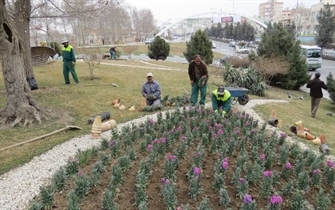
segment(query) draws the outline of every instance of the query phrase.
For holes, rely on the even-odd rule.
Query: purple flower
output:
[[[227,163],[229,162],[223,162],[222,165],[223,168],[226,169],[227,169],[229,164]]]
[[[248,204],[252,202],[252,198],[251,195],[247,195],[249,194],[245,195],[244,194],[243,200],[245,204]]]
[[[228,162],[228,157],[226,157],[222,160],[224,160],[224,162]]]
[[[169,158],[167,159],[171,161],[176,159],[176,156],[170,155],[167,157]]]
[[[77,176],[82,176],[83,175],[83,171],[78,171]]]
[[[287,169],[291,169],[292,168],[292,164],[291,166],[290,162],[287,162],[285,165],[285,166]]]
[[[273,174],[273,172],[271,171],[264,171],[263,174],[263,176],[268,177],[272,176]]]
[[[249,127],[249,122],[247,120],[245,123],[246,128],[248,125]]]
[[[330,161],[332,160],[327,160],[327,163],[329,167],[334,167],[334,162]]]
[[[177,129],[178,132],[181,132],[182,130],[183,129],[179,126]]]
[[[154,139],[153,142],[155,144],[157,144],[159,142],[158,139]]]
[[[218,135],[222,135],[223,133],[222,129],[219,129],[217,133]]]
[[[320,172],[318,171],[320,170],[316,169],[311,172],[314,174],[318,174]]]
[[[185,136],[183,135],[179,138],[183,141],[186,140]]]
[[[183,207],[179,206],[175,209],[178,210],[182,210],[182,208]]]
[[[215,127],[219,127],[219,124],[215,123],[214,125]]]
[[[194,156],[200,157],[201,155],[201,153],[199,151],[195,153]]]
[[[245,183],[245,179],[241,178],[239,178],[238,181],[242,184],[244,184]]]
[[[198,113],[202,113],[202,110],[200,109],[198,109]]]
[[[78,159],[76,158],[78,157],[72,157],[71,160],[72,162],[79,163]]]
[[[111,142],[110,140],[110,145],[111,147],[115,145],[116,142],[113,140]]]
[[[162,138],[161,141],[162,143],[166,143],[166,138]]]
[[[208,113],[213,114],[214,112],[214,110],[210,110],[210,112]]]
[[[209,126],[209,130],[212,130],[213,129],[212,126]]]
[[[265,154],[262,154],[259,156],[261,160],[265,160],[266,157]]]
[[[170,132],[170,133],[174,133],[174,132],[173,128]]]
[[[150,150],[154,149],[153,148],[153,147],[150,143],[148,146],[147,144],[147,149]]]
[[[201,169],[196,167],[195,166],[193,170],[194,174],[198,175],[201,174]]]
[[[221,157],[222,156],[219,152],[217,155],[217,157]]]
[[[284,133],[280,133],[280,136],[284,138],[285,136],[286,138],[286,134]]]
[[[256,132],[255,131],[255,129],[253,128],[249,131],[252,133]]]
[[[283,202],[283,200],[281,196],[277,196],[275,195],[273,196],[272,196],[270,201],[272,205],[273,204],[274,205],[279,204]]]
[[[198,127],[196,126],[195,125],[193,129],[194,131],[198,130]]]
[[[160,181],[161,184],[165,184],[166,183],[166,179],[165,178],[161,178]]]
[[[155,123],[156,122],[152,119],[149,120],[151,121],[149,121],[151,125],[154,125]]]

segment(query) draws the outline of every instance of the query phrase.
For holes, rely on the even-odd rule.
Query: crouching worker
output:
[[[157,81],[153,80],[153,75],[152,73],[148,73],[147,76],[147,82],[145,82],[142,86],[142,94],[146,99],[146,105],[152,106],[150,105],[156,106],[161,104],[161,90],[160,85]]]
[[[217,89],[213,91],[212,96],[212,107],[215,112],[218,112],[221,108],[222,112],[222,116],[223,115],[229,112],[231,108],[231,96],[230,92],[223,87],[218,87]]]

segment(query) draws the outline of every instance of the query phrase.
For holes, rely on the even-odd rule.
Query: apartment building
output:
[[[273,22],[277,22],[282,19],[283,9],[283,2],[279,2],[276,0],[268,0],[268,2],[260,4],[259,7],[259,18],[263,20],[266,23],[270,21]]]

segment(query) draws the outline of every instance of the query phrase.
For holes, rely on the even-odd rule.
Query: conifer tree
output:
[[[156,36],[152,43],[148,46],[148,54],[149,58],[158,60],[159,59],[165,60],[169,54],[170,50],[170,45],[163,39],[158,36]]]
[[[259,44],[258,53],[259,56],[266,56],[273,57],[282,58],[286,60],[290,63],[290,67],[288,73],[284,75],[280,74],[276,75],[271,82],[274,84],[281,84],[282,87],[286,89],[298,89],[310,79],[308,72],[308,68],[306,63],[306,59],[301,55],[300,41],[295,39],[294,33],[290,33],[281,23],[275,24],[271,28],[267,29],[266,33],[263,33],[261,43]]]
[[[319,47],[323,48],[325,47],[333,42],[333,37],[335,30],[335,18],[334,13],[331,9],[329,3],[327,3],[327,5],[322,9],[320,11],[319,15],[317,16],[318,24],[316,28],[317,33],[316,38],[316,43]]]
[[[194,35],[192,36],[190,41],[186,43],[187,47],[185,52],[183,53],[187,60],[189,62],[194,59],[194,56],[198,54],[206,64],[210,64],[213,62],[213,58],[212,43],[207,36],[205,32],[200,30],[196,31]]]

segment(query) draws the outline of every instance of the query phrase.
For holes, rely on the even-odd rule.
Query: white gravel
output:
[[[89,134],[84,136],[77,137],[55,147],[51,150],[41,155],[34,158],[29,162],[0,176],[0,210],[20,210],[26,209],[30,201],[39,194],[39,186],[50,183],[53,175],[60,167],[66,165],[67,160],[71,157],[75,155],[78,149],[85,150],[94,146],[100,146],[100,140],[93,140]],[[266,123],[252,108],[256,105],[272,102],[281,103],[285,103],[288,101],[278,100],[250,100],[249,103],[243,106],[237,104],[233,106],[238,108],[238,110],[245,111],[262,123]],[[124,126],[133,123],[143,122],[148,118],[156,120],[157,118],[155,114],[151,115],[147,115],[141,118],[122,124],[116,125],[119,130]],[[111,136],[110,132],[106,132],[102,134],[102,138],[107,138],[108,140]],[[309,147],[302,143],[298,144],[304,149],[308,149]],[[273,127],[268,125],[267,128],[279,132],[279,130]],[[290,137],[286,139],[290,143],[295,141]]]

